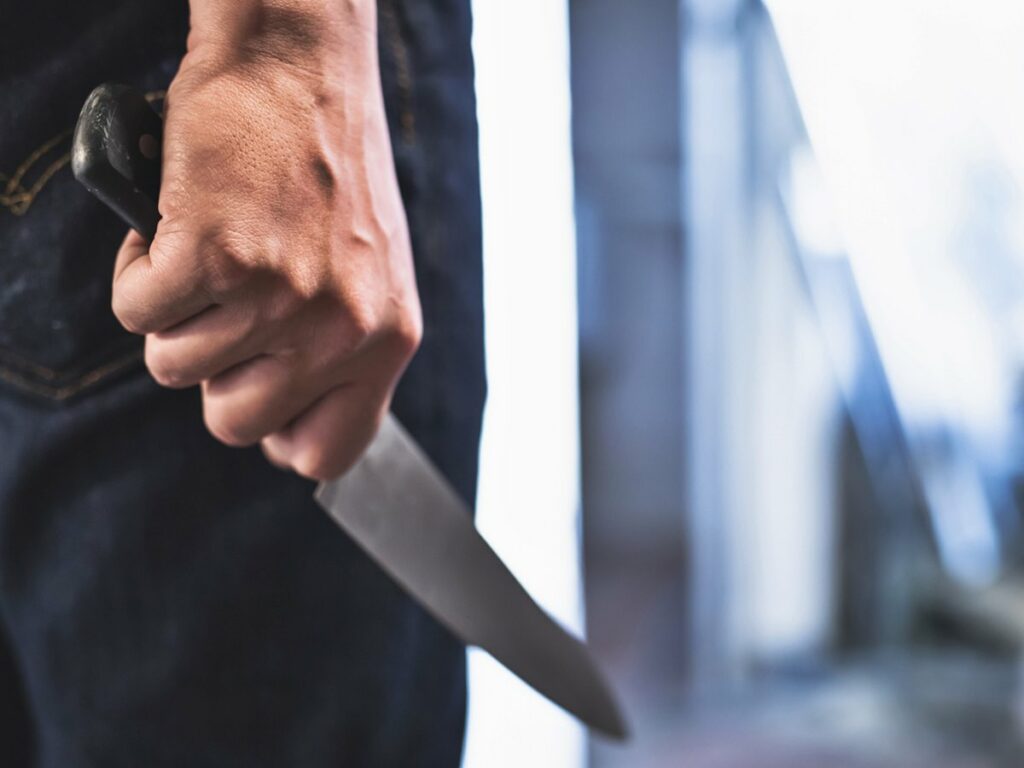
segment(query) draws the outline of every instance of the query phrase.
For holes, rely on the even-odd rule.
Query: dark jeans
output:
[[[258,451],[221,447],[203,429],[198,391],[163,391],[142,368],[139,340],[120,331],[108,311],[111,260],[125,228],[73,182],[64,160],[66,136],[88,91],[102,80],[120,80],[154,91],[166,86],[182,53],[186,23],[185,0],[61,2],[37,0],[0,24],[0,191],[0,766],[458,766],[466,704],[463,648],[401,593],[311,501],[312,484],[269,467]],[[396,393],[394,411],[466,498],[473,499],[483,386],[479,197],[468,0],[379,0],[382,71],[399,176],[410,222],[425,319],[425,340]]]

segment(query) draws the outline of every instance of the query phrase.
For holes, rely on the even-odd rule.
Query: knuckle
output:
[[[394,330],[393,337],[397,351],[405,363],[412,358],[421,345],[423,337],[423,325],[422,316],[419,311],[412,311],[404,314]]]
[[[170,388],[184,388],[197,383],[191,374],[187,365],[175,355],[157,338],[153,336],[147,336],[145,347],[145,364],[153,379],[162,386]]]
[[[280,273],[286,292],[296,304],[302,305],[320,298],[331,296],[335,288],[331,271],[325,264],[308,259],[304,260],[301,268],[286,269]]]
[[[255,248],[241,236],[223,231],[219,231],[204,238],[200,246],[200,263],[204,273],[203,278],[207,290],[213,298],[221,298],[235,294],[248,284],[256,268],[259,258]]]
[[[235,447],[245,447],[255,443],[258,439],[249,435],[244,422],[233,414],[231,409],[221,404],[212,404],[204,398],[204,421],[207,429],[214,438],[228,446]]]
[[[134,301],[129,300],[122,292],[115,291],[112,296],[111,303],[111,308],[116,319],[128,332],[141,335],[147,332],[144,314]]]
[[[160,220],[160,232],[149,245],[149,257],[154,269],[161,269],[174,268],[182,260],[182,256],[187,253],[190,242],[187,231],[181,228],[181,222],[176,219],[169,219],[165,217]]]
[[[340,359],[346,359],[357,353],[374,334],[376,329],[376,322],[370,310],[361,304],[353,303],[344,307],[339,314],[336,326],[333,349],[335,356]]]
[[[344,313],[344,323],[349,337],[360,344],[372,336],[377,329],[379,324],[373,309],[367,301],[361,300],[356,300],[348,303]]]
[[[309,479],[320,480],[326,479],[332,475],[332,458],[321,446],[306,446],[301,449],[292,457],[291,462],[293,468],[296,473]]]
[[[348,310],[344,322],[344,332],[345,346],[355,350],[362,346],[373,334],[375,325],[370,312],[361,307],[357,306]]]
[[[290,453],[287,449],[283,434],[281,433],[271,433],[260,440],[260,448],[268,460],[274,465],[283,469],[291,469],[290,458]]]

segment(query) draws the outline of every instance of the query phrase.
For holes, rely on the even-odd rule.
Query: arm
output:
[[[162,219],[150,247],[132,232],[124,241],[114,270],[113,309],[126,329],[146,336],[146,363],[155,379],[166,387],[201,385],[205,422],[213,435],[231,446],[259,443],[271,461],[311,478],[324,479],[342,474],[368,445],[387,410],[395,384],[418,345],[422,331],[407,228],[394,170],[377,63],[375,3],[369,0],[192,0],[188,51],[167,95],[160,208]]]

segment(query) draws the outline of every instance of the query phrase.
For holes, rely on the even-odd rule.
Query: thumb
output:
[[[134,230],[129,230],[118,251],[115,262],[113,279],[116,283],[123,273],[136,262],[144,258],[146,263],[149,259],[150,242]],[[140,265],[145,270],[149,265],[144,263]]]

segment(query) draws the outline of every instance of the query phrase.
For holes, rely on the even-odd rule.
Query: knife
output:
[[[625,739],[629,730],[613,693],[586,647],[539,607],[473,526],[469,508],[393,415],[388,413],[379,432],[359,461],[342,477],[319,485],[313,498],[354,541],[418,603],[466,644],[481,647],[526,683],[594,729],[613,739]],[[74,131],[70,162],[75,178],[144,237],[152,240],[160,217],[156,205],[160,187],[162,120],[140,92],[126,85],[106,84],[97,87],[85,102]]]

